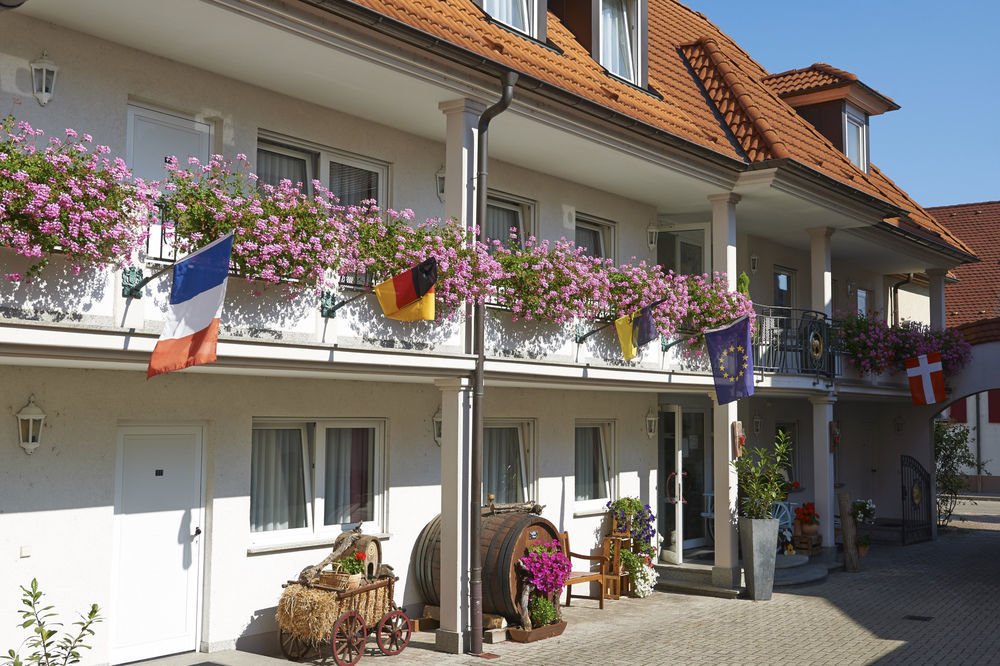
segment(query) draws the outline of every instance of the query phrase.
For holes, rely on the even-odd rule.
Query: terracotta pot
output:
[[[819,533],[819,524],[815,523],[809,524],[810,523],[805,523],[801,525],[801,531],[803,535],[810,536],[815,535]]]
[[[869,551],[870,546],[866,545],[858,545],[858,554],[860,558],[866,557]]]
[[[561,635],[565,629],[567,623],[564,620],[553,624],[545,625],[529,630],[512,627],[508,629],[510,639],[517,642],[528,643],[556,636]]]

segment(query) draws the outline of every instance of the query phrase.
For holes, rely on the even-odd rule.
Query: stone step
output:
[[[775,566],[776,571],[780,569],[788,569],[808,565],[810,561],[809,556],[797,553],[792,555],[786,555],[780,554],[776,555]]]
[[[655,589],[666,592],[731,599],[737,599],[740,593],[739,589],[722,588],[709,584],[702,583],[661,579],[655,586]]]
[[[827,578],[829,571],[827,566],[820,564],[806,564],[806,565],[775,570],[774,579],[774,586],[777,587],[803,584],[823,581]]]
[[[658,572],[660,581],[666,580],[680,582],[712,585],[712,565],[697,563],[686,563],[679,565],[659,563],[654,563],[654,569]]]

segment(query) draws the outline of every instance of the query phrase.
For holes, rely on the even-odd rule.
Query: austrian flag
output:
[[[942,361],[940,351],[904,360],[913,402],[916,405],[922,405],[931,404],[943,401],[946,396]]]
[[[155,375],[215,361],[220,319],[224,303],[233,239],[230,233],[177,262],[173,267],[173,278],[164,328],[151,356],[147,373],[147,379]]]

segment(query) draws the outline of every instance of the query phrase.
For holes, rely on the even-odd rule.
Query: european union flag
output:
[[[750,322],[749,316],[744,316],[727,327],[708,331],[704,334],[712,367],[718,403],[725,404],[753,394],[753,369]]]

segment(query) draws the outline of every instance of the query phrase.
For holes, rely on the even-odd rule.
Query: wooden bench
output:
[[[582,559],[598,563],[599,569],[595,571],[592,566],[586,570],[572,571],[566,584],[566,606],[570,606],[572,597],[598,600],[600,609],[604,609],[604,601],[607,589],[607,579],[609,565],[608,558],[602,555],[586,555],[575,553],[570,550],[568,532],[562,532],[559,537],[563,553],[570,561],[572,566],[573,558]],[[597,581],[600,591],[599,596],[572,594],[572,585],[584,583],[589,584]]]

